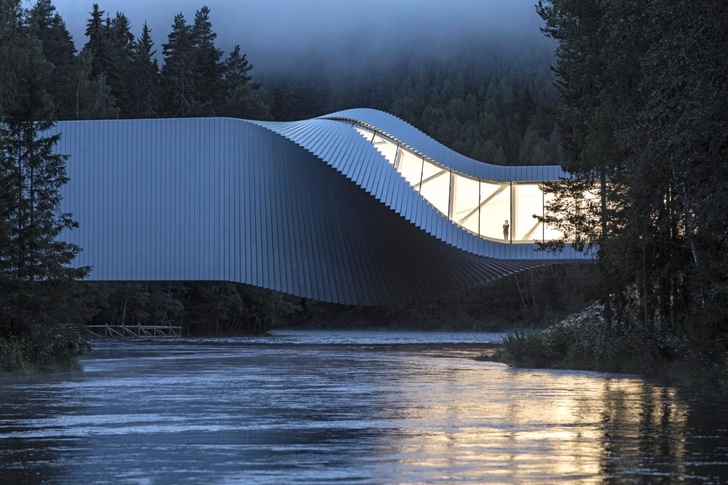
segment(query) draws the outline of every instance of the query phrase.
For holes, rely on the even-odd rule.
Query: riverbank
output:
[[[573,369],[638,374],[691,387],[719,389],[728,395],[728,349],[720,342],[702,342],[698,344],[665,329],[649,329],[609,323],[604,316],[604,306],[595,303],[580,312],[542,330],[517,330],[506,335],[501,346],[495,351],[484,352],[482,359],[496,361],[523,368],[550,368]]]
[[[46,373],[61,372],[80,369],[79,357],[91,349],[87,340],[82,337],[79,327],[72,325],[54,325],[48,327],[38,326],[25,334],[0,337],[0,375],[28,375],[38,373]]]

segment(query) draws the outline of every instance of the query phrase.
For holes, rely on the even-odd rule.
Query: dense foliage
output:
[[[580,263],[569,265],[556,265],[517,274],[471,289],[443,294],[434,299],[406,302],[380,307],[368,307],[344,306],[312,301],[301,301],[294,323],[301,326],[320,328],[386,328],[394,330],[445,330],[500,331],[517,327],[542,327],[580,310],[601,294],[601,286],[594,265]]]
[[[725,355],[721,355],[720,343],[704,342],[697,348],[688,335],[671,332],[654,332],[649,327],[634,325],[626,326],[617,331],[604,317],[604,307],[600,304],[594,304],[589,307],[548,328],[536,331],[519,329],[505,336],[501,347],[492,355],[483,355],[483,360],[496,360],[523,367],[585,369],[613,372],[646,374],[685,385],[712,389],[728,394],[728,378]]]
[[[57,236],[64,230],[76,226],[71,214],[59,212],[60,188],[66,183],[65,158],[54,151],[58,137],[43,134],[53,124],[49,121],[53,107],[48,89],[53,66],[44,59],[42,46],[36,35],[46,35],[45,31],[37,29],[37,15],[27,15],[20,9],[20,0],[3,0],[0,4],[0,91],[0,344],[4,355],[0,361],[0,371],[24,369],[28,367],[49,368],[55,363],[65,366],[72,364],[82,347],[76,333],[63,330],[64,318],[79,317],[80,309],[74,299],[70,282],[85,275],[89,268],[70,268],[69,264],[81,248],[58,241]]]
[[[78,283],[78,293],[82,295],[86,306],[88,323],[135,326],[139,324],[181,326],[184,335],[225,335],[262,333],[272,328],[296,326],[311,328],[380,328],[422,330],[500,330],[518,325],[539,326],[555,321],[579,310],[601,292],[593,264],[576,264],[547,267],[501,279],[485,286],[443,295],[435,300],[410,302],[382,307],[362,307],[330,304],[287,295],[257,287],[227,282],[156,282]]]
[[[566,166],[575,178],[549,187],[556,195],[548,222],[563,229],[567,237],[551,246],[572,242],[596,251],[605,283],[606,316],[615,335],[639,332],[653,336],[656,341],[668,334],[686,339],[712,356],[713,360],[728,362],[728,224],[725,216],[728,210],[728,64],[727,3],[718,1],[670,2],[623,0],[540,0],[537,9],[546,22],[545,33],[558,41],[557,66],[559,88],[563,102],[559,115]]]
[[[290,323],[300,310],[298,298],[286,296],[280,293],[251,286],[227,282],[121,282],[117,283],[85,283],[81,285],[91,316],[86,320],[90,323],[116,325],[171,325],[180,326],[184,336],[256,334],[266,332],[273,326]]]

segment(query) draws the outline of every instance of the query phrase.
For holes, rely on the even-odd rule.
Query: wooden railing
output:
[[[158,324],[154,325],[144,324],[91,324],[84,327],[93,335],[102,338],[136,338],[159,337],[182,337],[182,327],[178,325],[162,325]]]

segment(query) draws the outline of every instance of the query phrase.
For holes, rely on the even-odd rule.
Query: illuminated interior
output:
[[[376,148],[384,157],[421,196],[440,212],[464,229],[483,238],[507,243],[528,243],[550,240],[562,237],[559,231],[539,221],[536,216],[543,217],[546,197],[537,182],[492,181],[478,178],[455,171],[419,153],[410,147],[372,128],[353,123],[352,127]]]

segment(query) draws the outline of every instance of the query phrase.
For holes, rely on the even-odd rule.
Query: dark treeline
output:
[[[344,72],[340,78],[332,78],[330,74],[303,74],[293,78],[286,74],[274,75],[262,90],[276,120],[303,119],[348,108],[367,107],[383,110],[407,121],[445,145],[470,157],[491,163],[512,165],[557,164],[561,160],[560,141],[556,118],[559,99],[550,67],[554,60],[552,44],[531,42],[511,43],[495,38],[475,45],[469,44],[454,46],[450,56],[401,58],[396,54],[379,66],[373,63],[361,67],[367,76],[348,75]]]
[[[40,42],[45,60],[52,65],[53,74],[47,81],[46,90],[53,102],[53,119],[94,119],[204,116],[225,116],[264,119],[270,118],[269,112],[258,91],[260,85],[252,80],[251,65],[238,45],[227,55],[215,46],[216,34],[212,28],[207,7],[200,7],[191,23],[180,13],[174,17],[168,41],[161,46],[163,63],[160,69],[156,56],[157,50],[145,22],[138,37],[133,34],[131,21],[121,12],[116,12],[113,17],[94,4],[86,24],[86,43],[78,53],[64,22],[50,0],[39,0],[26,14],[25,22]]]
[[[123,282],[117,283],[78,283],[84,295],[83,302],[88,316],[85,322],[118,325],[180,325],[185,336],[255,334],[264,332],[275,326],[287,325],[296,318],[300,310],[299,299],[248,285],[226,282]]]
[[[565,231],[567,241],[556,241],[552,247],[569,242],[596,250],[605,290],[603,299],[608,324],[605,335],[592,335],[612,343],[619,360],[641,359],[653,364],[677,359],[695,362],[700,374],[719,375],[727,389],[725,374],[728,364],[728,222],[728,64],[727,3],[720,1],[554,0],[539,2],[538,10],[546,22],[545,33],[559,41],[557,66],[562,104],[560,114],[566,165],[575,178],[549,186],[555,195],[550,222]],[[589,357],[601,365],[615,362],[615,355],[607,352]],[[586,193],[596,194],[598,202],[588,203]]]
[[[390,329],[427,330],[447,329],[456,330],[500,330],[514,326],[535,326],[562,318],[582,308],[601,294],[601,285],[591,264],[553,266],[515,275],[479,288],[442,295],[437,299],[396,304],[380,307],[364,307],[337,305],[299,298],[247,285],[223,282],[173,282],[79,283],[87,322],[120,325],[153,324],[157,325],[172,324],[182,326],[184,334],[189,336],[258,333],[272,328],[296,326],[312,328],[356,328],[385,327]]]
[[[379,66],[372,59],[360,67],[368,76],[342,72],[340,77],[310,70],[310,66],[281,74],[271,75],[261,90],[261,83],[253,81],[251,64],[238,45],[227,56],[217,45],[208,7],[201,7],[190,22],[180,13],[171,20],[171,29],[161,49],[161,68],[148,26],[144,22],[137,37],[132,32],[132,21],[121,12],[107,13],[94,4],[87,19],[83,49],[77,53],[67,28],[49,0],[39,0],[28,12],[28,23],[42,44],[45,59],[54,66],[47,90],[53,100],[55,119],[87,119],[204,116],[223,116],[284,121],[308,118],[351,107],[369,107],[387,111],[411,123],[449,147],[474,158],[498,164],[554,164],[562,158],[555,112],[559,102],[549,67],[553,60],[553,47],[546,43],[508,43],[498,37],[475,46],[464,44],[445,56],[390,59]]]
[[[310,328],[360,328],[383,327],[393,330],[454,330],[499,331],[516,327],[535,328],[557,321],[582,309],[601,294],[602,288],[595,267],[589,264],[557,265],[516,274],[476,288],[441,295],[431,300],[407,302],[380,307],[351,307],[312,301],[299,301],[292,323]]]

